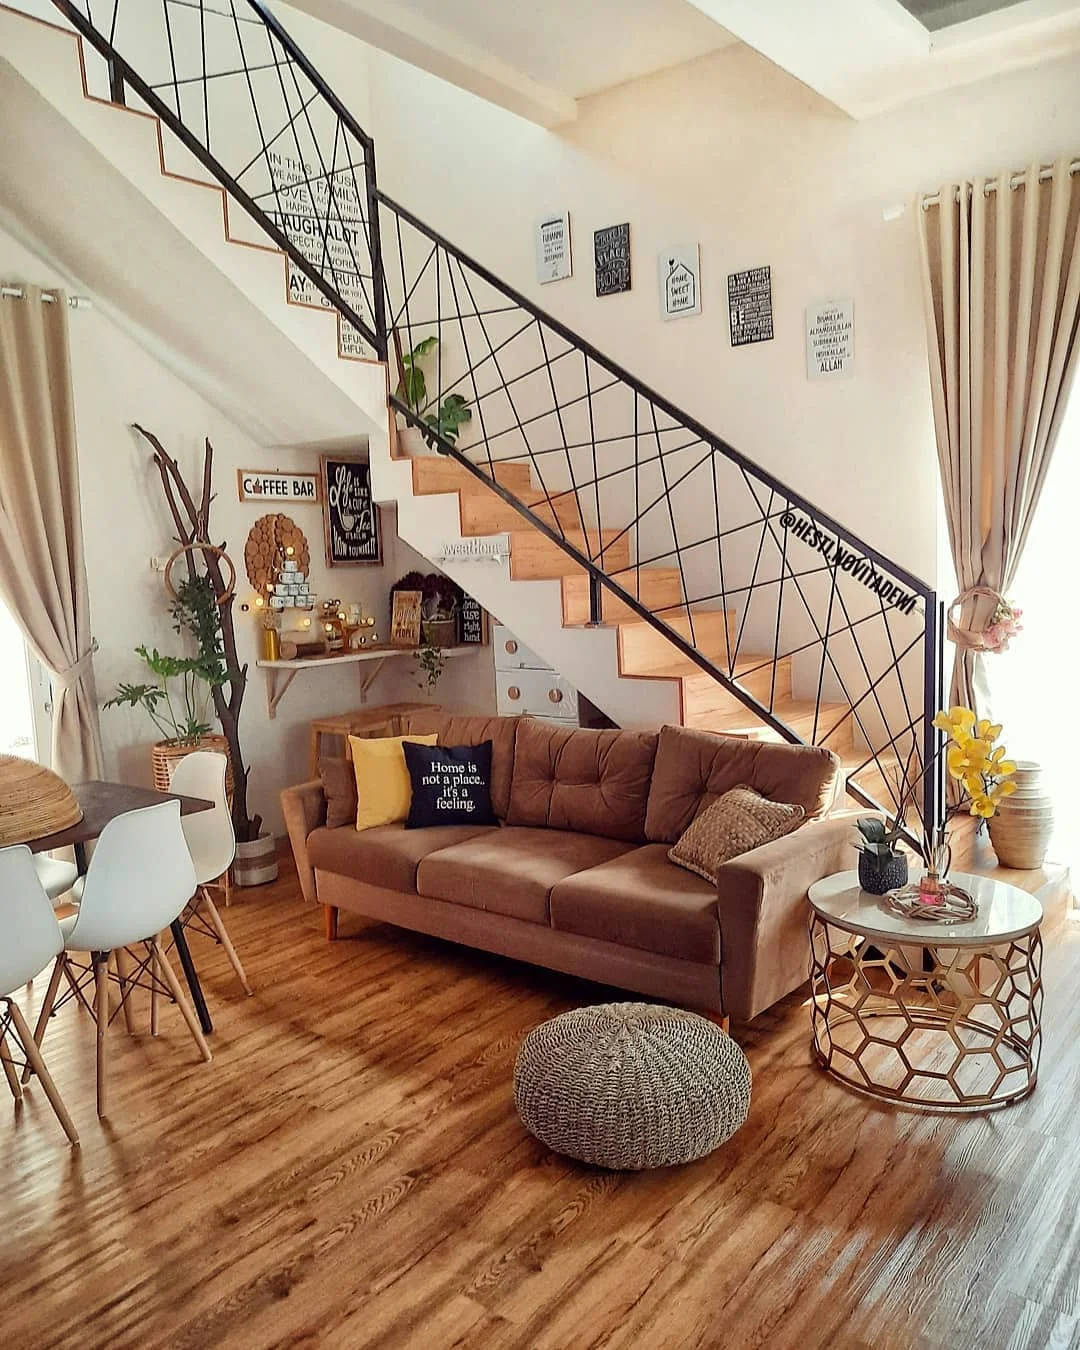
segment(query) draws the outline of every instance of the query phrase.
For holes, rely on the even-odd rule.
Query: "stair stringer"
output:
[[[681,721],[677,680],[640,681],[619,674],[618,635],[615,626],[563,628],[562,591],[559,580],[511,580],[509,565],[486,562],[446,563],[439,558],[444,544],[462,540],[458,493],[413,494],[411,463],[408,459],[390,459],[388,420],[369,440],[373,490],[377,501],[397,506],[397,533],[419,553],[438,566],[528,646],[544,657],[574,686],[622,728],[651,728]]]

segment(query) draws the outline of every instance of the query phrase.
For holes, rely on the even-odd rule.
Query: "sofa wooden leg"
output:
[[[701,1014],[720,1027],[726,1033],[730,1034],[730,1017],[708,1009]]]
[[[328,941],[332,941],[336,940],[338,933],[338,921],[339,911],[337,907],[329,905],[324,905],[323,908],[325,931],[325,936]]]

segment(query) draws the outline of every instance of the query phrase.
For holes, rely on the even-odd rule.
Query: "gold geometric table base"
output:
[[[1005,1106],[1028,1096],[1036,1086],[1041,1043],[1041,937],[1038,929],[995,946],[934,945],[922,935],[910,943],[863,937],[833,925],[812,909],[810,919],[813,1050],[820,1067],[851,1088],[891,1102],[942,1111],[987,1110]]]

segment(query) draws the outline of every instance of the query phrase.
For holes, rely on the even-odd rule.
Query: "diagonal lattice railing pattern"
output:
[[[390,405],[400,424],[418,428],[431,446],[455,457],[538,530],[573,558],[589,581],[589,618],[601,620],[605,594],[615,595],[670,642],[673,662],[701,673],[683,683],[688,722],[731,727],[740,706],[788,740],[831,746],[844,758],[853,794],[868,804],[894,805],[891,772],[933,762],[938,742],[930,722],[941,696],[941,609],[934,592],[530,302],[376,188],[373,142],[261,0],[52,0],[99,53],[109,96],[142,101],[287,255],[292,299],[335,309],[342,319],[343,348],[389,360],[397,388]],[[405,397],[403,358],[429,337],[437,339],[423,403]],[[496,478],[499,462],[528,463],[536,490],[527,497],[511,494]],[[456,440],[438,414],[455,397],[471,414]],[[941,810],[940,772],[928,774],[922,804],[928,821]]]

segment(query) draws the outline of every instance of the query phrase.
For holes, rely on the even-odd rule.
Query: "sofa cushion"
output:
[[[636,843],[643,843],[647,802],[658,734],[649,732],[568,728],[526,718],[519,721],[508,820],[509,824],[573,831]]]
[[[563,879],[552,890],[550,898],[551,925],[555,929],[695,962],[720,964],[720,939],[716,887],[668,861],[666,845],[654,844],[635,849],[614,859]]]
[[[701,810],[677,842],[667,852],[670,861],[700,876],[713,885],[717,883],[718,871],[723,863],[794,831],[806,818],[802,805],[775,803],[745,785],[730,790]]]
[[[519,718],[458,715],[432,710],[412,713],[402,719],[402,729],[410,734],[436,733],[438,745],[443,747],[476,746],[488,740],[492,741],[491,789],[492,804],[496,815],[503,820],[507,818],[515,753],[515,737]]]
[[[368,738],[348,737],[357,790],[357,811],[355,827],[359,831],[404,820],[408,814],[411,802],[411,781],[404,757],[403,744],[407,738],[434,745],[435,736]]]
[[[808,818],[820,817],[833,807],[841,784],[839,759],[832,751],[819,747],[770,743],[665,725],[661,729],[649,796],[645,830],[649,842],[674,843],[703,808],[731,789],[746,784],[771,801],[802,805]]]
[[[352,762],[344,758],[322,757],[318,761],[318,768],[326,801],[326,823],[328,828],[335,828],[349,824],[355,826],[357,815],[357,792],[355,772]]]
[[[569,875],[604,862],[629,850],[625,844],[583,833],[507,826],[425,856],[418,869],[417,888],[419,894],[544,925],[549,923],[548,896],[552,887]]]
[[[401,822],[371,828],[360,832],[351,827],[336,829],[318,828],[309,835],[307,843],[308,859],[313,868],[343,875],[372,885],[415,894],[417,866],[431,852],[464,842],[480,833],[497,831],[497,827],[446,826],[407,831]]]

